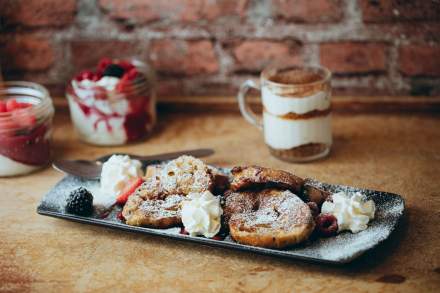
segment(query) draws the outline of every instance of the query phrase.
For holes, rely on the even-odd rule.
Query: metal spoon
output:
[[[106,155],[99,158],[95,161],[83,160],[57,160],[53,162],[53,168],[61,172],[86,179],[95,180],[99,179],[101,174],[103,162],[107,161],[113,154]],[[211,149],[197,149],[195,150],[191,150],[161,154],[149,156],[142,156],[130,154],[116,153],[118,155],[128,155],[132,159],[140,160],[144,166],[155,163],[176,158],[182,155],[190,155],[196,157],[202,157],[212,155],[215,151]]]

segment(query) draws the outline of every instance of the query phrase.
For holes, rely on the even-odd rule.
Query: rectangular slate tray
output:
[[[206,245],[245,251],[284,258],[295,259],[334,264],[342,264],[350,262],[367,251],[375,247],[389,237],[397,225],[404,212],[404,201],[401,196],[396,194],[346,186],[322,183],[313,180],[309,181],[316,186],[332,192],[344,191],[351,192],[361,192],[376,203],[376,214],[374,219],[366,230],[356,234],[348,232],[343,232],[334,237],[317,239],[283,250],[278,250],[242,245],[235,242],[228,236],[223,240],[216,240],[180,234],[180,228],[158,229],[130,226],[121,222],[117,217],[120,207],[114,207],[110,213],[105,218],[101,218],[96,213],[89,217],[76,216],[65,212],[65,203],[69,192],[78,187],[83,186],[93,192],[99,188],[99,181],[85,180],[71,176],[66,176],[51,189],[43,198],[37,209],[38,214],[79,222],[144,234],[155,235],[181,240],[194,242]]]

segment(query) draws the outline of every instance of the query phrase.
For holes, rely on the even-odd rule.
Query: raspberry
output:
[[[336,235],[336,234],[338,230],[338,226],[336,217],[330,214],[320,214],[315,220],[316,224],[316,228],[318,232],[321,236],[328,237]]]
[[[134,80],[136,77],[138,73],[137,69],[135,68],[133,68],[124,75],[126,75],[128,80]]]
[[[84,71],[79,74],[80,80],[89,79],[87,80],[92,80],[94,75],[94,73],[90,71]]]
[[[94,74],[92,78],[90,79],[95,82],[101,79],[102,75],[97,73],[95,74]]]
[[[73,190],[69,195],[67,199],[66,210],[68,213],[72,213],[77,215],[86,216],[92,214],[93,210],[93,195],[86,189],[80,186],[80,188]]]
[[[99,72],[103,72],[111,63],[112,65],[112,60],[109,58],[105,57],[101,59],[98,64],[97,68]]]

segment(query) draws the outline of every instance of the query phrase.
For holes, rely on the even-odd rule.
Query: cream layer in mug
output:
[[[315,110],[324,110],[330,108],[330,94],[323,91],[319,91],[310,96],[298,97],[284,97],[276,94],[267,87],[265,85],[262,89],[262,96],[263,104],[267,111],[273,114],[278,115],[284,115],[290,113],[303,114]]]
[[[289,149],[309,143],[322,143],[330,146],[332,143],[331,118],[331,114],[301,119],[290,119],[277,116],[265,111],[263,112],[264,132],[265,142],[271,147],[275,149]]]

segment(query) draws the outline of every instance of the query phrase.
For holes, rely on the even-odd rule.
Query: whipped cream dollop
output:
[[[129,180],[138,178],[143,176],[142,165],[140,161],[130,159],[130,157],[126,155],[113,155],[104,163],[102,167],[101,178],[100,182],[101,184],[101,192],[105,195],[115,198],[122,192],[126,185]]]
[[[188,194],[187,199],[182,204],[182,209],[181,213],[182,217],[182,221],[186,231],[192,236],[202,235],[208,238],[215,236],[219,232],[221,225],[221,216],[223,211],[220,205],[220,198],[215,196],[210,192],[206,191],[201,193],[192,193]]]
[[[334,215],[337,219],[338,225],[338,232],[345,230],[349,230],[354,233],[357,233],[366,229],[370,220],[374,219],[375,213],[375,203],[371,200],[367,201],[365,195],[358,192],[355,193],[350,196],[344,192],[332,193],[332,198],[333,202],[327,201],[324,202],[321,209],[321,213],[326,213]]]
[[[84,79],[78,82],[79,81],[74,81],[73,85],[75,86],[79,85],[79,86],[87,88],[92,87],[99,86],[104,88],[108,91],[113,91],[116,87],[120,80],[118,77],[108,76],[104,76],[97,81],[93,81],[88,79]]]

